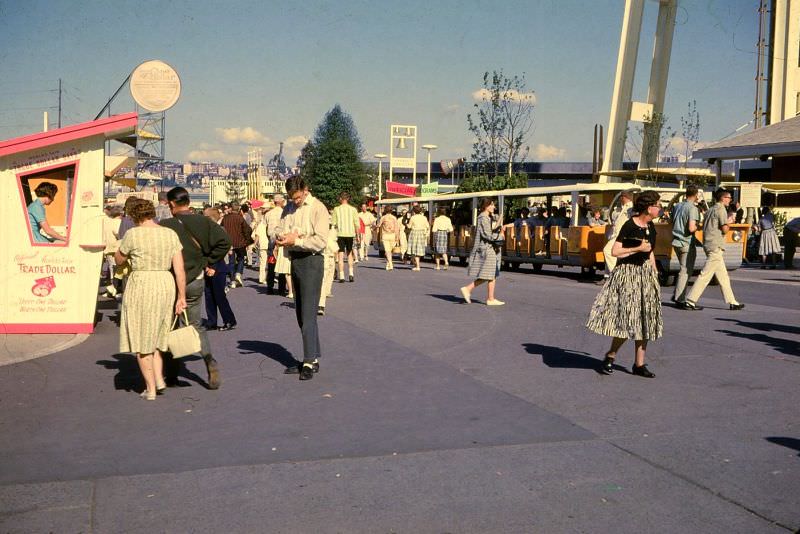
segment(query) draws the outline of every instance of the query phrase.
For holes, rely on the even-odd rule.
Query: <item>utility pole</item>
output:
[[[59,78],[58,95],[58,128],[62,128],[62,80],[63,79]]]
[[[766,51],[767,13],[767,0],[760,0],[758,12],[759,14],[759,30],[757,46],[757,60],[756,75],[755,79],[756,83],[754,121],[754,129],[761,128],[764,117],[763,99],[764,101],[764,83],[765,79],[764,72],[766,61],[765,55]]]

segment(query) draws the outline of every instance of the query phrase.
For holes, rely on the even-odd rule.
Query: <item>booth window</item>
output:
[[[25,219],[32,245],[39,246],[54,246],[63,245],[69,242],[71,217],[74,201],[73,195],[75,187],[76,168],[77,164],[73,164],[17,176],[23,204]]]

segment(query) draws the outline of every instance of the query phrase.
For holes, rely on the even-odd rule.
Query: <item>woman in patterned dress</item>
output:
[[[438,209],[438,214],[434,221],[432,229],[433,239],[433,251],[436,264],[435,270],[440,270],[440,258],[444,263],[444,269],[447,270],[449,266],[448,252],[449,238],[449,234],[455,230],[450,219],[447,215],[447,208],[441,205]]]
[[[776,257],[781,251],[781,245],[775,227],[774,217],[769,206],[764,206],[761,210],[761,217],[759,221],[758,226],[760,232],[759,249],[759,254],[762,259],[762,264],[761,269],[765,269],[767,265],[767,256],[770,260],[770,269],[776,269]]]
[[[505,228],[514,224],[503,226],[494,215],[496,208],[495,201],[489,198],[483,198],[480,205],[480,213],[477,220],[474,245],[469,258],[468,275],[475,279],[472,283],[460,289],[462,295],[467,303],[471,303],[471,291],[476,287],[487,282],[487,305],[494,306],[504,305],[506,303],[495,298],[495,291],[496,279],[499,275],[500,267],[500,248],[494,244],[503,237]]]
[[[428,239],[428,235],[430,226],[428,220],[422,212],[421,206],[417,205],[413,207],[413,215],[410,219],[408,225],[410,232],[408,240],[408,247],[409,255],[413,257],[414,265],[411,271],[420,271],[420,258],[425,256]]]
[[[612,337],[611,347],[606,354],[599,371],[604,374],[612,374],[617,351],[628,338],[635,341],[635,362],[632,369],[634,375],[650,378],[656,377],[645,365],[645,356],[648,341],[657,339],[663,335],[663,325],[659,282],[653,249],[656,242],[655,226],[652,222],[660,213],[659,194],[653,191],[645,191],[636,198],[633,209],[634,216],[624,223],[613,245],[611,254],[617,258],[617,263],[605,285],[594,301],[587,324],[589,329],[599,334]]]
[[[120,352],[135,353],[146,387],[141,396],[147,400],[155,400],[156,394],[166,388],[163,373],[163,364],[160,351],[167,350],[167,334],[171,328],[173,315],[182,313],[186,309],[185,274],[179,238],[173,230],[159,225],[154,221],[155,209],[150,201],[139,199],[132,204],[129,214],[136,226],[126,232],[114,256],[117,266],[129,261],[131,272],[123,297],[120,330]]]

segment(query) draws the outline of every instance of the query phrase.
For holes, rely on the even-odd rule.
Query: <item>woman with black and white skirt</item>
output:
[[[774,217],[769,206],[764,206],[761,210],[761,217],[758,224],[760,233],[759,250],[759,254],[762,259],[762,264],[761,268],[765,269],[767,265],[767,259],[769,256],[770,264],[770,269],[776,269],[776,258],[781,252],[781,245],[775,227]]]
[[[656,242],[656,231],[652,221],[660,213],[659,194],[653,191],[645,191],[635,199],[633,211],[635,215],[622,226],[612,249],[612,255],[618,259],[616,265],[605,285],[594,301],[586,327],[599,334],[612,337],[612,342],[599,370],[604,374],[612,374],[617,351],[628,338],[635,341],[635,362],[632,369],[634,375],[650,378],[656,377],[645,365],[645,356],[648,341],[657,339],[663,335],[663,325],[659,282],[653,249]]]

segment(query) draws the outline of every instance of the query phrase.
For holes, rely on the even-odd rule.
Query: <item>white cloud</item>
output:
[[[216,128],[215,131],[218,139],[226,144],[233,145],[241,144],[244,145],[266,145],[272,142],[270,139],[257,130],[251,127],[234,127],[232,128]]]
[[[447,106],[446,105],[445,110],[444,110],[446,114],[456,114],[461,108],[461,106],[457,104],[452,104]]]
[[[534,92],[526,93],[521,93],[513,89],[511,89],[501,93],[501,100],[515,101],[518,102],[528,102],[532,104],[536,104],[536,96]],[[491,92],[484,88],[472,92],[472,98],[477,101],[487,101],[491,100]]]
[[[537,144],[534,150],[534,156],[537,161],[551,161],[564,160],[566,153],[566,149],[556,147],[556,146],[541,144]]]
[[[301,135],[289,136],[284,142],[285,158],[287,165],[293,165],[294,161],[298,158],[302,149],[307,143],[309,139],[308,137]]]

